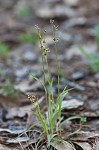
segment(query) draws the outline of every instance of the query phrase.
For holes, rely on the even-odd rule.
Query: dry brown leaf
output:
[[[18,148],[11,148],[10,146],[10,148],[2,144],[0,144],[0,150],[21,150]]]
[[[75,142],[75,144],[79,146],[81,148],[83,149],[81,150],[92,150],[92,149],[89,143],[85,142]]]
[[[5,132],[3,133],[15,134],[19,134],[23,132],[25,130],[15,130],[13,131],[9,129],[4,128],[0,128],[0,135],[2,131],[2,133]]]
[[[6,144],[18,144],[22,142],[26,142],[30,140],[30,138],[26,136],[22,136],[24,137],[21,136],[21,137],[17,135],[24,133],[22,134],[25,134],[26,131],[24,130],[15,130],[13,131],[9,129],[2,129],[1,127],[0,132],[0,142]],[[2,150],[1,148],[0,150]]]
[[[72,109],[77,108],[83,105],[84,103],[83,102],[76,99],[72,99],[70,100],[66,100],[62,101],[62,109]]]
[[[96,138],[95,142],[95,146],[94,144],[95,150],[99,150],[99,139],[97,140]]]
[[[22,142],[26,142],[30,140],[30,138],[26,137],[18,137],[14,139],[13,137],[13,139],[11,138],[6,141],[7,143],[12,144],[17,144]]]
[[[99,136],[94,136],[90,138],[89,137],[88,141],[91,146],[92,146],[92,150],[99,150]]]
[[[75,150],[74,146],[66,141],[62,142],[52,142],[51,144],[55,149],[60,150]]]

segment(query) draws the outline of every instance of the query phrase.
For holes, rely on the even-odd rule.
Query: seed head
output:
[[[44,51],[44,56],[45,56],[50,52],[49,48],[45,48]]]
[[[46,53],[50,52],[49,48],[46,48],[45,51]]]
[[[28,99],[33,103],[35,103],[37,99],[36,100],[36,96],[28,95]]]
[[[38,25],[39,24],[35,25],[35,29],[39,30],[40,29]]]

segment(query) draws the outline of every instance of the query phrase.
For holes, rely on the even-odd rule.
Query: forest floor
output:
[[[99,150],[99,71],[92,72],[88,66],[88,60],[82,53],[79,48],[79,44],[90,54],[94,54],[99,58],[99,51],[97,42],[95,38],[95,32],[99,32],[99,31],[96,31],[95,27],[99,22],[99,0],[70,0],[45,0],[41,2],[40,0],[33,1],[33,0],[28,1],[24,0],[5,0],[0,2],[0,62],[0,150],[29,150],[33,149],[34,143],[35,139],[33,133],[26,133],[25,131],[27,128],[35,123],[36,119],[33,115],[32,112],[35,108],[28,99],[28,95],[34,95],[39,97],[40,103],[43,114],[46,111],[44,98],[44,92],[39,82],[34,80],[29,74],[30,71],[42,80],[41,62],[41,58],[36,34],[35,33],[34,27],[37,23],[43,32],[45,28],[47,32],[45,38],[47,42],[47,46],[50,48],[49,59],[49,65],[51,69],[51,72],[54,78],[54,85],[53,90],[56,95],[57,87],[57,74],[55,68],[55,53],[53,45],[53,38],[49,19],[55,19],[55,24],[59,26],[57,33],[59,40],[57,44],[59,55],[61,82],[60,89],[62,90],[66,85],[68,89],[73,88],[68,94],[65,98],[67,108],[62,111],[62,116],[64,119],[75,116],[86,117],[86,121],[81,124],[80,119],[78,118],[66,122],[63,127],[65,132],[63,136],[67,136],[72,133],[80,129],[80,134],[73,134],[69,139],[74,145],[76,150]],[[5,43],[3,49],[5,49],[6,44],[9,48],[8,54],[5,58],[6,52],[2,53],[2,45],[1,43]],[[44,144],[39,147],[40,150],[45,150],[47,149]],[[57,150],[63,150],[67,148],[58,147],[54,145]],[[67,150],[72,150],[72,148],[68,146]],[[17,136],[23,133],[25,132],[23,136]],[[36,126],[37,130],[40,128]],[[30,38],[27,37],[31,34]]]

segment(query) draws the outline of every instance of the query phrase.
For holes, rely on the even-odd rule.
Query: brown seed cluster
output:
[[[33,103],[35,103],[37,100],[36,96],[30,95],[28,95],[28,99]]]
[[[44,56],[46,57],[50,51],[49,48],[46,47],[46,40],[44,39],[43,38],[46,32],[46,31],[45,29],[42,36],[40,30],[40,29],[38,25],[39,24],[35,25],[35,28],[38,32],[39,37],[40,41],[40,46],[41,44],[40,48],[42,51]],[[54,34],[57,29],[58,31],[58,25],[57,27],[54,23],[54,19],[53,21],[51,18],[50,23],[53,29],[53,32]],[[58,42],[58,38],[57,40],[55,33],[53,36],[53,40],[56,45],[56,42]]]
[[[45,56],[50,52],[49,48],[45,48],[47,49],[44,49],[44,56]]]
[[[39,24],[35,25],[35,29],[39,30],[40,29],[38,25]]]

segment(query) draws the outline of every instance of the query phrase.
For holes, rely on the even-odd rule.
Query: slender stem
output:
[[[42,70],[44,78],[44,84],[45,92],[45,96],[47,107],[47,111],[49,107],[48,104],[48,93],[46,87],[46,76],[45,67],[45,63],[44,59],[45,61],[44,56],[44,48],[42,39],[43,39],[41,35],[41,33],[39,27],[37,25],[37,30],[40,44],[40,47],[42,59]]]
[[[46,59],[45,57],[46,61],[47,69],[49,77],[50,80],[51,73],[50,75],[50,70],[48,62],[48,56],[46,54]]]
[[[53,38],[54,42],[54,46],[56,53],[56,65],[58,77],[58,96],[60,93],[60,81],[59,68],[59,64],[58,55],[58,51],[56,41],[56,28],[54,24],[53,23],[51,24],[52,28],[53,36],[54,40]]]
[[[58,52],[56,44],[56,41],[54,45],[55,46],[56,52],[56,61],[57,65],[56,63],[57,67],[58,79],[58,96],[60,93],[60,82],[59,69],[58,56]]]

